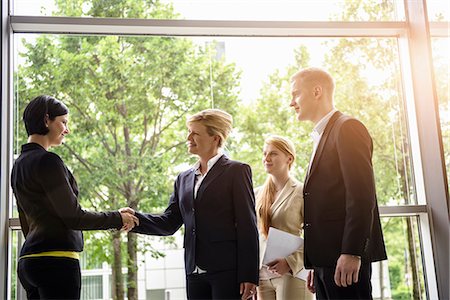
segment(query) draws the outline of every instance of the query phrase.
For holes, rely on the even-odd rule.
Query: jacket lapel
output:
[[[272,215],[274,215],[277,209],[279,209],[282,204],[289,198],[294,191],[297,184],[297,183],[290,178],[286,184],[280,194],[274,202],[271,207]]]
[[[193,168],[186,176],[186,184],[184,188],[184,189],[189,195],[189,200],[193,202],[194,198],[194,194],[195,176],[195,171]]]
[[[330,119],[326,127],[325,128],[317,148],[315,154],[310,170],[305,179],[304,187],[305,185],[305,188],[307,184],[309,179],[312,175],[317,167],[319,161],[323,151],[330,132],[335,122],[342,114],[341,112],[337,111],[336,111]]]
[[[219,159],[209,171],[199,187],[197,194],[196,201],[200,201],[202,197],[204,192],[207,188],[218,176],[222,174],[225,170],[224,166],[227,164],[229,159],[224,155],[222,155]]]

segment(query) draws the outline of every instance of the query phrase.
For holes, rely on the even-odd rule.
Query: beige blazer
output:
[[[270,226],[289,233],[300,236],[302,232],[303,224],[304,220],[303,215],[303,185],[292,177],[291,176],[271,207],[272,213],[271,225]],[[285,258],[295,276],[304,266],[303,257],[303,247],[302,247]],[[259,235],[260,251],[260,268],[262,263],[266,247],[266,239],[260,231]],[[261,205],[258,198],[258,194],[263,188],[259,187],[255,189],[255,196],[257,200],[256,205],[256,211],[258,222],[258,227],[260,224],[260,218],[259,209]]]

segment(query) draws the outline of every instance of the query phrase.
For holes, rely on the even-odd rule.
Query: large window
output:
[[[134,18],[171,19],[210,20],[242,20],[265,21],[326,21],[331,19],[341,21],[346,21],[352,18],[362,21],[396,21],[405,19],[403,1],[395,0],[379,1],[367,1],[362,5],[361,1],[351,1],[339,0],[327,1],[303,0],[299,1],[289,0],[280,0],[276,1],[268,0],[216,0],[212,1],[206,0],[175,0],[141,1],[134,3],[130,1],[110,1],[104,2],[72,0],[68,1],[28,0],[15,0],[13,8],[15,15],[89,17]],[[160,9],[155,9],[155,2]]]
[[[450,191],[450,117],[450,88],[449,84],[450,80],[450,58],[448,53],[450,52],[450,42],[449,38],[434,38],[432,41],[432,46],[434,67],[437,93],[439,104],[439,111],[442,140],[447,177],[448,190]]]
[[[313,147],[309,135],[313,125],[297,122],[289,105],[289,77],[300,68],[313,65],[327,68],[336,80],[335,104],[338,109],[360,119],[367,127],[374,140],[374,168],[383,229],[389,260],[373,265],[374,298],[379,299],[433,299],[443,282],[436,284],[435,261],[440,257],[431,250],[443,247],[430,243],[434,238],[428,214],[437,200],[427,192],[426,159],[423,155],[427,150],[418,132],[423,121],[416,104],[424,100],[414,95],[415,71],[408,62],[418,58],[408,48],[408,28],[404,8],[409,0],[363,1],[201,1],[148,1],[144,0],[112,1],[34,1],[16,0],[12,2],[10,72],[4,75],[11,84],[6,113],[2,111],[2,127],[5,117],[10,120],[9,138],[2,137],[2,153],[7,153],[10,162],[18,156],[27,137],[20,117],[28,101],[40,94],[54,95],[69,106],[71,133],[62,147],[54,149],[73,172],[80,187],[80,202],[84,208],[94,210],[115,210],[135,203],[140,211],[159,212],[165,208],[176,175],[196,160],[187,155],[184,141],[186,115],[210,107],[226,109],[234,116],[235,128],[226,150],[231,157],[250,163],[255,187],[262,184],[265,177],[261,163],[261,150],[266,134],[288,135],[295,142],[298,154],[294,175],[302,182]],[[113,231],[85,233],[85,255],[83,259],[83,299],[108,299],[122,292],[130,299],[185,299],[181,231],[173,238],[130,237]],[[440,107],[441,128],[448,175],[449,127],[448,88],[449,54],[448,36],[433,39],[434,68]],[[9,213],[0,216],[1,221],[9,222],[9,248],[8,289],[11,300],[23,297],[15,275],[17,252],[22,242],[14,199],[8,188],[1,191],[2,201],[9,201]],[[433,21],[447,20],[444,13]],[[428,15],[432,13],[432,3],[428,3]],[[3,177],[2,188],[10,179]],[[11,163],[3,171],[10,173]]]

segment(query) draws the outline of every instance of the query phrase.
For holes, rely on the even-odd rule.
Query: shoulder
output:
[[[367,130],[365,126],[361,121],[354,117],[348,115],[342,114],[342,115],[338,117],[335,124],[339,129],[343,130],[358,129],[363,129],[367,131]]]
[[[56,165],[60,165],[64,166],[64,162],[62,160],[60,156],[55,153],[51,152],[47,152],[40,157],[40,162],[41,166],[43,164]]]
[[[47,152],[41,156],[38,161],[36,170],[38,175],[42,182],[46,184],[50,182],[59,182],[65,178],[72,177],[71,173],[66,166],[61,158],[56,154],[51,152]]]
[[[225,156],[221,158],[224,160],[224,165],[226,165],[231,168],[236,169],[250,169],[250,167],[247,163],[235,160],[229,159],[229,158]]]
[[[39,159],[39,169],[43,171],[55,171],[59,169],[66,169],[66,167],[63,161],[60,157],[60,156],[55,153],[51,152],[46,152],[46,153],[42,155]]]
[[[296,179],[292,177],[290,177],[290,183],[293,189],[292,197],[297,198],[303,198],[303,183],[302,183]]]

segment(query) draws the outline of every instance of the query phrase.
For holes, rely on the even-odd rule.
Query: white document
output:
[[[284,257],[288,256],[300,248],[303,244],[303,239],[300,237],[284,231],[271,227],[270,226],[268,234],[266,248],[264,255],[263,262],[264,265],[278,258]],[[295,277],[306,281],[307,276],[309,271],[303,268]]]

